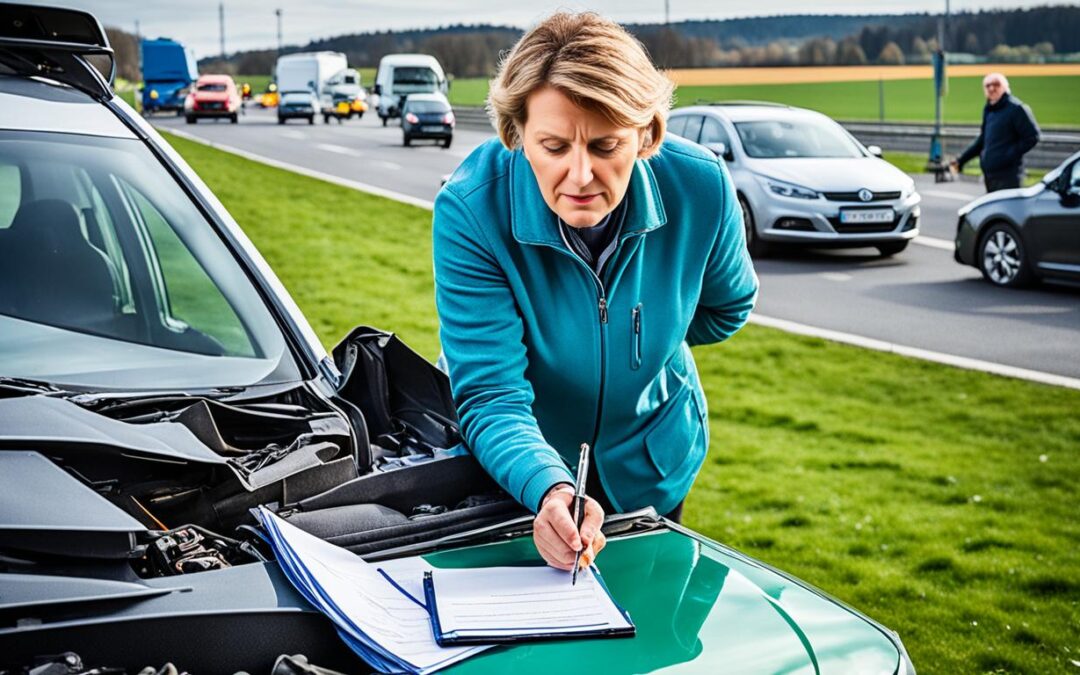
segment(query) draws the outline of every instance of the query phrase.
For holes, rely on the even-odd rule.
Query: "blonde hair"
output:
[[[528,31],[502,60],[495,78],[491,82],[487,103],[488,113],[504,146],[513,150],[521,145],[521,135],[527,116],[527,100],[530,94],[545,85],[554,86],[580,107],[597,112],[617,126],[647,130],[639,156],[647,158],[657,151],[663,139],[674,86],[672,82],[653,65],[641,43],[619,25],[592,12],[576,13],[558,12]]]

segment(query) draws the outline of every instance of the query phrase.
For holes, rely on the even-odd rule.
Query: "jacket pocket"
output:
[[[640,367],[642,362],[642,304],[639,303],[631,312],[631,334],[630,357],[630,368],[637,371]]]
[[[688,460],[695,450],[695,444],[702,429],[702,425],[697,405],[693,398],[693,386],[685,386],[665,403],[665,407],[653,423],[645,438],[647,455],[658,473],[665,478],[674,473]]]

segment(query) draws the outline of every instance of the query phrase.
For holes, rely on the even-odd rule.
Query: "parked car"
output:
[[[898,254],[917,236],[921,197],[916,193],[913,179],[880,158],[880,147],[865,147],[832,119],[813,111],[775,104],[731,102],[675,109],[668,120],[668,131],[705,146],[726,161],[736,189],[745,224],[747,244],[753,255],[766,255],[775,244],[795,244],[810,247],[875,247],[883,257]]]
[[[979,268],[985,279],[996,285],[1015,288],[1026,286],[1041,280],[1080,283],[1080,151],[1044,176],[1040,182],[1030,187],[992,192],[972,201],[959,209],[954,255],[957,262]]]
[[[455,117],[450,104],[444,95],[437,93],[430,94],[414,94],[407,97],[402,112],[403,146],[409,146],[415,139],[431,139],[441,143],[445,149],[451,146],[455,124]]]
[[[0,5],[0,499],[0,671],[46,673],[102,672],[315,673],[298,661],[344,672],[370,671],[287,578],[260,536],[250,509],[264,505],[297,526],[372,561],[422,554],[432,566],[539,564],[531,536],[532,515],[501,491],[463,448],[447,377],[390,334],[366,327],[352,331],[329,355],[270,267],[207,186],[149,124],[124,103],[82,55],[110,53],[104,31],[91,15],[76,10]],[[685,665],[702,672],[914,673],[897,634],[811,586],[647,510],[610,516],[605,524],[609,544],[598,561],[611,592],[638,623],[636,638],[521,645],[496,649],[458,665],[459,672],[549,672],[552,664],[602,664],[604,673],[651,672]],[[11,25],[32,26],[13,40],[5,31]]]
[[[206,74],[199,77],[194,86],[194,90],[187,95],[184,104],[185,119],[188,124],[196,123],[199,119],[212,118],[225,118],[234,124],[238,122],[238,117],[241,106],[241,96],[232,78],[227,75]]]
[[[283,124],[290,119],[306,119],[309,124],[314,124],[314,119],[319,106],[318,99],[314,92],[307,90],[288,90],[280,92],[277,110],[278,123]]]

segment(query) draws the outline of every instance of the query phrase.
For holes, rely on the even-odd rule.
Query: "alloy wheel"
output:
[[[983,269],[987,275],[994,283],[1004,285],[1012,283],[1020,272],[1022,264],[1019,245],[1014,236],[1009,232],[1003,229],[999,229],[989,235],[983,247]]]

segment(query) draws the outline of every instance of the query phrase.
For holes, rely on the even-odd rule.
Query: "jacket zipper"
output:
[[[642,360],[642,323],[641,319],[642,309],[642,304],[639,303],[636,307],[634,307],[631,314],[632,328],[631,363],[631,370],[637,370],[640,368]]]

